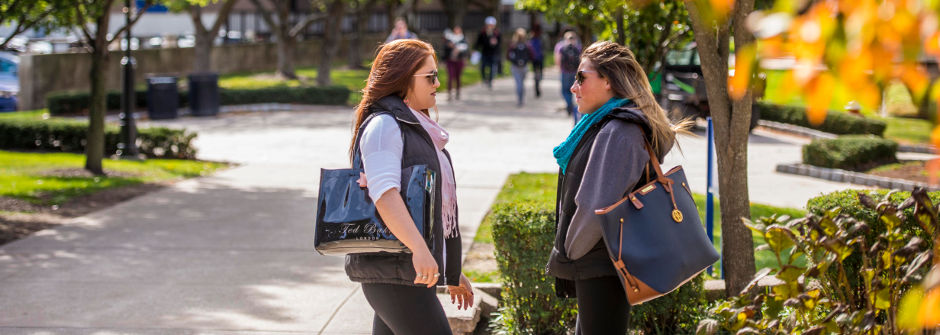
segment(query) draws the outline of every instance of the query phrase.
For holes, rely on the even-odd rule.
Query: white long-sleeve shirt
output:
[[[376,202],[382,194],[391,189],[401,190],[401,165],[403,146],[401,131],[394,117],[384,113],[373,118],[365,128],[359,145],[362,157],[364,170],[368,184],[368,192],[371,199]]]

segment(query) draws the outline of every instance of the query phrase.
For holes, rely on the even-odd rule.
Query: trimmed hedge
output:
[[[555,212],[551,204],[531,202],[497,204],[492,211],[494,244],[496,251],[496,258],[502,277],[503,287],[500,314],[496,321],[506,334],[564,334],[574,328],[577,311],[576,300],[557,298],[554,292],[554,278],[545,274],[545,266],[553,246],[555,234]],[[632,329],[641,330],[646,334],[665,334],[694,333],[696,325],[704,313],[706,303],[704,298],[703,277],[699,276],[677,290],[665,296],[631,308],[630,317]],[[622,291],[610,293],[623,295]]]
[[[545,274],[545,266],[553,246],[555,233],[555,209],[532,202],[525,203],[508,203],[495,206],[492,210],[494,243],[496,258],[502,278],[503,287],[500,311],[500,316],[496,319],[509,334],[563,334],[574,327],[577,313],[575,300],[559,298],[554,294],[554,278]]]
[[[875,166],[896,161],[897,143],[893,141],[869,135],[854,135],[850,136],[841,136],[835,139],[816,139],[802,148],[803,160],[805,164],[829,168],[835,168],[858,171],[862,171]]]
[[[78,121],[62,120],[0,120],[0,149],[25,150],[36,150],[70,152],[80,153],[84,152],[87,133],[87,123]],[[171,129],[160,127],[138,128],[137,145],[140,153],[153,158],[195,159],[197,149],[191,144],[197,134],[183,130]],[[115,154],[120,140],[120,128],[115,126],[106,126],[105,133],[105,155]]]
[[[830,133],[839,135],[850,134],[870,134],[882,137],[887,126],[884,121],[868,118],[858,116],[847,113],[835,111],[828,111],[826,118],[822,124],[817,126],[811,124],[806,117],[806,109],[801,107],[776,105],[764,103],[755,103],[754,107],[759,109],[761,119],[771,121],[792,124],[799,126],[811,128]]]
[[[350,89],[340,86],[316,87],[298,87],[277,86],[272,87],[253,89],[220,89],[220,105],[233,105],[263,103],[289,103],[335,105],[343,105],[348,101]],[[87,114],[91,104],[90,92],[56,92],[47,95],[47,107],[52,116]],[[106,96],[106,105],[108,110],[119,110],[121,106],[121,91],[109,91]],[[135,107],[144,110],[147,106],[147,90],[135,90]],[[185,107],[189,105],[189,98],[188,91],[179,91],[180,107]]]

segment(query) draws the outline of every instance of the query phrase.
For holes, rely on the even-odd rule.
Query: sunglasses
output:
[[[575,77],[575,81],[577,82],[579,86],[584,84],[583,83],[586,78],[583,73],[597,73],[597,71],[581,70],[576,73]]]
[[[432,71],[432,72],[425,74],[417,74],[413,76],[420,77],[426,77],[427,79],[431,85],[435,84],[439,79],[438,77],[439,75],[437,71]]]

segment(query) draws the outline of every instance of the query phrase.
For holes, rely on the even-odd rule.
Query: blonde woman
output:
[[[560,167],[556,225],[557,229],[555,243],[548,265],[548,273],[556,278],[555,293],[562,297],[576,297],[579,309],[576,328],[578,334],[625,334],[629,324],[629,305],[603,241],[599,218],[593,211],[619,201],[626,192],[645,183],[644,169],[651,163],[645,145],[649,144],[660,160],[672,148],[676,135],[685,125],[675,127],[670,124],[665,113],[654,100],[646,75],[630,50],[618,44],[604,41],[592,44],[582,53],[573,84],[570,88],[582,116],[564,142],[554,149],[554,155]]]

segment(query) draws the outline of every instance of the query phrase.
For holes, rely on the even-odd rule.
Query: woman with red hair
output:
[[[458,226],[455,181],[449,154],[445,148],[449,138],[447,132],[429,116],[429,109],[436,109],[436,93],[439,86],[437,62],[433,48],[427,42],[411,39],[403,39],[390,42],[382,46],[372,66],[362,99],[355,112],[350,155],[360,152],[366,176],[360,182],[366,186],[378,212],[389,229],[411,252],[398,254],[386,253],[348,254],[346,260],[346,273],[352,281],[361,283],[364,295],[374,310],[373,334],[452,334],[435,289],[435,285],[447,285],[452,298],[462,309],[472,305],[473,295],[469,280],[461,273],[461,241]],[[431,240],[426,242],[418,230],[404,202],[403,180],[411,175],[402,172],[414,165],[425,165],[436,173]]]

